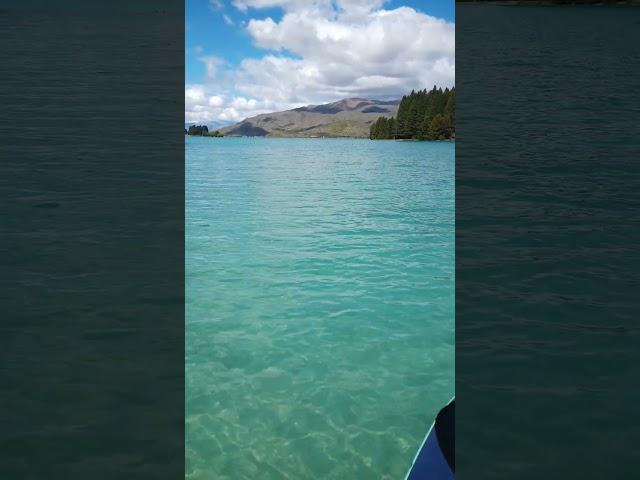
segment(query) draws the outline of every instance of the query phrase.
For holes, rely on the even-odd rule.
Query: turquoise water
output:
[[[330,139],[186,138],[186,142],[186,475],[190,479],[402,479],[436,412],[454,394],[454,144]]]

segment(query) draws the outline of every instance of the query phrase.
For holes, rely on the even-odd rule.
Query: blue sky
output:
[[[291,108],[312,103],[323,103],[351,96],[375,98],[397,98],[413,88],[431,87],[435,84],[450,86],[454,83],[455,4],[453,0],[187,0],[185,15],[185,121],[212,124],[233,122],[263,112]]]

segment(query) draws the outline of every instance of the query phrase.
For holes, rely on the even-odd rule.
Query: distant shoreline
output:
[[[298,139],[321,140],[349,139],[375,141],[365,137],[334,136],[315,137],[295,136],[270,136],[266,135],[262,136],[250,136],[228,135],[219,137],[203,135],[185,135],[185,137],[204,138],[217,138],[215,139],[232,138],[236,139],[239,138],[264,139]],[[420,143],[431,142],[454,143],[456,138],[436,140],[428,140],[412,139],[378,139],[374,142],[386,141],[395,142],[415,142]]]

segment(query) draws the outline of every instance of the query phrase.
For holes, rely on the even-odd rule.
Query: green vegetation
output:
[[[207,125],[191,125],[188,130],[185,130],[185,134],[195,136],[223,137],[224,135],[218,130],[213,132],[209,132]]]
[[[370,139],[407,139],[430,140],[441,140],[455,138],[455,88],[443,90],[434,86],[431,91],[424,90],[405,95],[401,100],[396,118],[379,117],[371,126],[370,133]]]
[[[202,136],[207,135],[209,134],[208,127],[205,125],[190,125],[188,131],[188,135]]]

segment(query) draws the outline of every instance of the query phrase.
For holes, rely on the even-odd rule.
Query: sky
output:
[[[454,86],[455,76],[455,0],[187,0],[185,15],[185,123],[220,125],[236,122],[258,114],[335,101],[350,97],[377,99],[397,99],[414,89]]]

